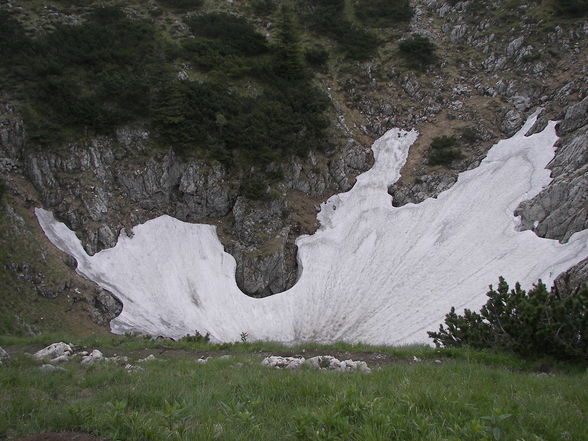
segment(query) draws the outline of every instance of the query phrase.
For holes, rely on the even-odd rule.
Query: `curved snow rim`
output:
[[[312,341],[327,343],[336,341],[359,342],[374,344],[403,344],[427,341],[426,331],[436,329],[450,307],[478,309],[485,301],[487,286],[502,275],[509,281],[528,286],[540,278],[549,285],[556,275],[588,256],[588,229],[574,235],[567,244],[537,237],[532,231],[517,231],[518,221],[512,213],[521,201],[531,198],[550,182],[549,171],[544,168],[554,155],[555,123],[551,121],[541,133],[524,136],[537,120],[534,114],[517,134],[496,144],[477,168],[461,173],[455,185],[435,198],[397,208],[392,206],[387,187],[398,179],[410,146],[417,138],[418,133],[392,129],[373,144],[374,167],[359,177],[350,191],[331,197],[322,207],[318,216],[321,226],[314,235],[300,237],[297,242],[299,263],[304,269],[296,285],[289,290],[263,299],[252,299],[241,292],[235,282],[235,260],[224,251],[213,226],[185,223],[168,216],[162,216],[135,227],[133,239],[122,235],[115,247],[90,256],[86,254],[75,234],[45,210],[37,209],[36,214],[45,233],[56,246],[77,259],[79,273],[110,291],[122,300],[124,306],[122,314],[110,323],[114,333],[139,332],[176,338],[195,331],[209,333],[216,341],[237,341],[245,331],[251,340],[271,340],[289,343]]]

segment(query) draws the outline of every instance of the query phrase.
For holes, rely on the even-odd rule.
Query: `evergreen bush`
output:
[[[277,8],[276,3],[272,0],[253,0],[251,4],[252,11],[259,16],[265,17],[270,15],[274,13]]]
[[[479,140],[480,138],[478,133],[476,129],[472,127],[467,127],[462,129],[460,139],[467,144],[472,144]]]
[[[556,13],[559,15],[571,17],[580,17],[585,16],[588,12],[588,0],[552,0],[553,7]]]
[[[324,47],[320,46],[314,46],[306,49],[304,54],[306,62],[310,65],[316,68],[321,68],[325,66],[329,58],[329,53]]]
[[[433,138],[430,146],[432,149],[439,150],[449,148],[455,146],[456,142],[456,138],[453,136],[442,135],[442,136],[435,137]]]
[[[411,38],[401,41],[399,45],[400,54],[406,62],[409,68],[417,70],[425,70],[427,66],[434,62],[436,58],[435,52],[437,47],[426,37],[421,35],[416,35]]]
[[[463,158],[463,155],[459,149],[451,148],[456,145],[457,139],[453,136],[442,135],[444,136],[434,137],[431,143],[428,158],[429,165],[447,165],[455,160]]]
[[[193,15],[187,18],[186,21],[192,33],[198,37],[203,37],[217,40],[227,47],[227,49],[246,56],[258,55],[267,52],[268,48],[266,39],[262,34],[258,33],[252,25],[244,18],[225,13],[219,13],[215,12],[201,15]]]
[[[274,72],[280,77],[293,80],[300,79],[306,75],[302,48],[300,42],[300,38],[294,16],[291,10],[285,6],[280,9],[280,14],[277,33],[277,42],[274,49]]]
[[[463,158],[463,154],[459,150],[455,149],[443,149],[441,150],[434,150],[430,151],[428,158],[429,164],[434,166],[437,165],[448,165],[455,161]]]
[[[487,294],[488,300],[478,313],[465,308],[463,315],[457,315],[453,306],[445,318],[445,327],[441,324],[438,332],[427,332],[437,346],[469,346],[480,349],[485,348],[506,350],[527,356],[549,356],[560,359],[588,360],[588,288],[585,284],[575,292],[565,296],[549,291],[540,280],[527,292],[517,283],[511,291],[506,281],[501,276],[496,290],[491,286]]]
[[[25,96],[22,108],[27,132],[37,146],[45,148],[74,139],[111,134],[123,124],[138,122],[150,130],[152,144],[173,148],[179,153],[196,155],[246,169],[255,164],[259,170],[270,169],[269,164],[325,146],[328,121],[325,113],[330,101],[312,82],[312,72],[306,68],[303,49],[296,31],[296,17],[285,9],[277,25],[276,41],[271,45],[246,19],[223,13],[191,15],[186,20],[195,36],[176,43],[166,40],[148,20],[128,18],[120,7],[93,8],[80,25],[60,25],[31,39],[17,20],[7,13],[0,13],[0,77],[4,82],[13,81],[18,92]],[[200,82],[184,77],[178,80],[177,67],[182,62],[200,72]],[[236,79],[247,78],[249,86],[245,92]]]
[[[303,2],[307,5],[303,14],[305,21],[309,23],[309,27],[314,33],[328,37],[335,41],[348,58],[355,60],[365,60],[374,54],[380,43],[380,41],[377,36],[350,21],[345,15],[345,4],[344,0],[316,0]]]

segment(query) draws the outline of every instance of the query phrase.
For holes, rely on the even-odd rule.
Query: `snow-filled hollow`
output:
[[[461,173],[455,185],[435,198],[394,208],[387,188],[399,179],[401,169],[418,134],[397,129],[390,130],[372,145],[375,160],[372,168],[358,177],[355,186],[349,191],[332,197],[322,205],[318,216],[321,226],[315,234],[297,239],[299,264],[303,270],[297,283],[290,290],[262,299],[250,298],[238,289],[235,279],[236,260],[225,252],[213,226],[186,223],[168,216],[162,216],[135,227],[131,238],[121,234],[116,247],[88,256],[75,234],[44,209],[35,210],[41,227],[55,246],[76,258],[80,274],[110,291],[123,302],[123,312],[110,323],[114,333],[137,332],[176,338],[197,332],[223,342],[238,341],[244,331],[250,340],[269,340],[287,343],[344,341],[353,343],[390,344],[429,343],[426,331],[436,330],[451,307],[477,309],[485,303],[488,285],[496,282],[499,275],[528,288],[540,278],[549,286],[557,275],[588,256],[588,230],[577,233],[565,244],[538,237],[531,231],[518,231],[518,219],[512,214],[520,202],[538,194],[551,180],[545,165],[554,157],[555,123],[551,121],[541,133],[524,136],[537,120],[534,114],[513,138],[497,142],[477,168]]]

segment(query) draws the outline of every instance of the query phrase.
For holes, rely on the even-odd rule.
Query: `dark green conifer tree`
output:
[[[283,5],[280,10],[279,17],[276,47],[275,48],[275,73],[281,77],[290,80],[295,80],[304,78],[305,74],[304,55],[300,42],[300,38],[292,10]]]

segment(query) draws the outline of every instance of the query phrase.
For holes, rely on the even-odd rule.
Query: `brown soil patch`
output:
[[[290,212],[290,216],[294,223],[299,223],[306,234],[314,234],[318,228],[319,224],[316,217],[321,204],[304,193],[296,190],[293,190],[287,193],[287,205]]]

